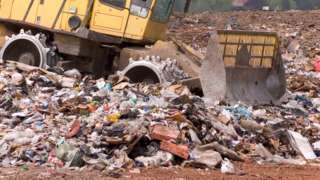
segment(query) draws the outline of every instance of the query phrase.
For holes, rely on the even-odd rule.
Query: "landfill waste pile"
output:
[[[216,169],[233,174],[241,173],[234,166],[235,162],[253,160],[259,164],[266,163],[303,165],[317,162],[320,155],[320,117],[319,76],[313,66],[311,70],[304,69],[309,60],[301,59],[300,53],[310,60],[317,56],[305,54],[312,51],[318,53],[318,49],[310,49],[304,44],[292,52],[283,46],[283,56],[292,53],[295,57],[291,60],[285,59],[288,77],[288,91],[286,97],[281,104],[273,105],[248,106],[242,103],[231,105],[225,102],[208,103],[206,99],[192,94],[187,87],[175,82],[153,85],[141,83],[137,84],[130,83],[127,78],[120,75],[113,75],[106,79],[95,79],[89,75],[83,76],[75,69],[59,74],[19,63],[8,61],[0,66],[0,167],[17,167],[32,164],[48,167],[54,171],[64,168],[78,169],[83,167],[97,169],[112,177],[118,177],[127,169],[145,167],[176,166]],[[188,32],[183,35],[173,34],[175,28],[171,27],[169,35],[178,38],[201,52],[205,51],[201,45],[205,40],[198,41],[194,39],[188,42]],[[211,29],[205,22],[188,17],[178,20],[191,27]],[[301,40],[298,32],[295,37]],[[186,32],[193,28],[184,28]],[[202,29],[200,34],[207,33]]]
[[[231,106],[223,102],[218,102],[213,106],[206,105],[205,99],[192,95],[186,87],[178,84],[160,85],[130,84],[125,77],[115,75],[107,79],[102,79],[95,80],[89,76],[77,79],[60,75],[38,68],[14,62],[9,62],[1,66],[0,81],[1,86],[0,113],[0,167],[22,166],[29,163],[46,166],[56,169],[66,167],[74,168],[83,167],[88,167],[100,170],[111,176],[117,176],[125,169],[139,167],[153,167],[179,165],[186,167],[209,168],[220,168],[223,173],[238,173],[233,165],[233,161],[242,161],[253,159],[260,163],[270,163],[304,165],[308,162],[315,162],[320,154],[320,124],[319,120],[320,98],[312,99],[304,95],[292,94],[283,105],[272,106],[249,107],[243,104]],[[73,69],[73,73],[64,73],[70,75],[75,74]]]

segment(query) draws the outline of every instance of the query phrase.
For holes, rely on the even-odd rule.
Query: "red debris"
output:
[[[316,72],[320,72],[320,57],[317,57],[315,60],[314,65],[314,69]]]
[[[151,138],[154,139],[162,141],[171,140],[176,140],[178,137],[180,133],[177,129],[161,125],[156,125],[152,127],[151,134]]]
[[[179,145],[172,143],[168,141],[162,141],[160,145],[160,149],[171,153],[175,155],[184,159],[188,159],[189,155],[189,150],[188,146],[184,145]]]
[[[97,106],[93,104],[89,104],[87,105],[89,112],[91,112],[92,113],[96,111],[97,110]]]
[[[56,153],[55,150],[52,150],[49,154],[48,158],[48,162],[53,164],[55,167],[62,168],[64,165],[63,161],[62,161],[56,157]]]
[[[81,128],[80,125],[81,125],[80,120],[77,119],[73,121],[71,126],[70,127],[68,132],[65,137],[67,138],[71,138],[78,134]]]
[[[104,104],[103,108],[105,112],[109,112],[110,108],[108,104]]]

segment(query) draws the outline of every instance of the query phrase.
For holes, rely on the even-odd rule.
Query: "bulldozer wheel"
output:
[[[40,62],[41,60],[39,51],[37,49],[34,44],[29,41],[25,40],[18,40],[6,47],[3,54],[3,59],[8,60],[13,60],[30,65],[35,66],[40,66]]]
[[[155,84],[160,83],[161,80],[158,75],[152,68],[145,66],[137,66],[132,68],[125,73],[125,77],[126,76],[132,81],[130,82],[136,83],[143,82],[149,84]]]
[[[16,61],[30,65],[35,66],[42,68],[48,68],[50,64],[50,59],[48,59],[48,53],[50,52],[50,48],[48,48],[45,42],[45,36],[41,36],[41,34],[33,35],[29,31],[25,33],[22,29],[19,34],[13,35],[11,37],[7,38],[5,43],[3,47],[0,52],[0,57],[3,61],[7,60],[11,60]]]

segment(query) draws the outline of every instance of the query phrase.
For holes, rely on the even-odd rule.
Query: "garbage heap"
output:
[[[179,165],[186,167],[219,168],[224,172],[235,173],[233,162],[251,160],[261,163],[294,164],[302,165],[316,160],[320,149],[320,123],[319,119],[320,99],[311,99],[306,96],[295,93],[289,94],[288,99],[281,105],[252,107],[241,104],[231,106],[223,102],[218,102],[213,106],[206,105],[205,99],[192,95],[187,88],[179,84],[161,85],[131,84],[123,77],[114,75],[107,79],[100,79],[96,80],[89,76],[77,79],[60,75],[37,68],[17,63],[9,62],[0,66],[0,167],[19,166],[29,164],[48,166],[54,168],[87,166],[109,173],[116,173],[128,168],[141,167],[153,167]]]

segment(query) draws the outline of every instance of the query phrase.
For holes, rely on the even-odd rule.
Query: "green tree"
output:
[[[320,5],[320,0],[295,0],[297,1],[297,5],[299,8],[300,9],[318,9]]]
[[[232,8],[232,4],[233,0],[192,0],[191,7],[191,9],[195,11],[204,10],[231,10]]]
[[[247,6],[242,8],[244,9],[248,8],[249,9],[261,9],[261,6],[266,5],[270,6],[273,9],[279,10],[298,9],[315,9],[320,8],[320,0],[248,0]],[[198,11],[215,10],[220,10],[224,11],[227,10],[231,10],[234,8],[232,5],[233,0],[192,0],[191,7],[191,11],[195,11],[200,12]],[[176,6],[175,4],[176,9],[182,11],[185,3],[185,0],[176,0]]]
[[[279,10],[290,9],[295,9],[297,8],[297,4],[296,0],[267,0],[267,5],[268,5],[273,9]]]

